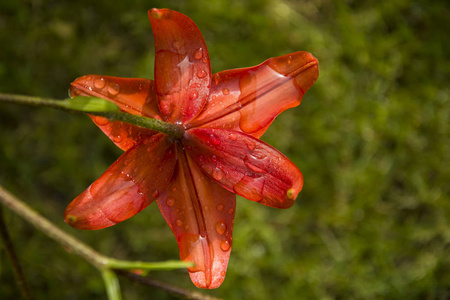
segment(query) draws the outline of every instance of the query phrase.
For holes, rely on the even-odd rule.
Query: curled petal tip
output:
[[[162,12],[161,10],[156,8],[153,8],[148,11],[148,14],[150,18],[152,17],[155,18],[161,18],[163,13]]]
[[[299,51],[294,53],[270,59],[268,65],[278,72],[287,76],[295,78],[296,85],[301,88],[303,94],[312,86],[317,79],[319,74],[318,61],[311,53],[303,51]]]

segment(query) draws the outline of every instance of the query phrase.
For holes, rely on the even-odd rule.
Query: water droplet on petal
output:
[[[221,276],[225,276],[226,274],[226,272],[225,271],[221,271],[220,275],[221,273]]]
[[[199,49],[195,50],[194,54],[194,58],[198,60],[202,58],[203,54],[202,52],[202,48],[197,48]]]
[[[224,205],[223,204],[219,204],[218,203],[217,208],[218,211],[222,211],[224,209]]]
[[[202,69],[198,70],[197,74],[198,78],[202,78],[206,77],[207,73],[203,70]]]
[[[258,162],[259,162],[257,158],[251,155],[246,155],[243,161],[244,161],[244,163],[247,167],[249,169],[254,172],[258,173],[262,173],[265,172],[264,170],[254,164],[258,164]]]
[[[120,92],[120,88],[119,84],[118,84],[114,82],[109,82],[108,85],[107,89],[108,93],[112,96],[116,96]]]
[[[156,190],[152,193],[152,197],[156,199],[159,195],[159,191],[157,190]]]
[[[103,126],[109,123],[108,119],[103,117],[97,116],[96,115],[93,119],[94,122],[99,126]]]
[[[175,203],[175,199],[170,197],[170,199],[169,197],[166,201],[167,206],[172,207]],[[179,226],[181,226],[180,224]]]
[[[190,101],[193,101],[198,98],[198,94],[197,91],[190,91],[189,96]]]
[[[292,63],[292,57],[290,54],[287,59],[287,63],[290,64]]]
[[[265,183],[264,177],[256,177],[244,176],[239,182],[235,184],[233,188],[236,193],[250,200],[258,202],[263,199],[263,191]]]
[[[223,174],[221,170],[218,168],[214,168],[212,171],[212,176],[215,180],[219,181],[223,178]]]
[[[211,158],[213,162],[216,162],[217,161],[217,157],[214,155],[213,154]]]
[[[118,136],[112,137],[113,142],[118,143],[120,143],[122,140],[122,138],[119,134]]]
[[[213,145],[217,145],[216,146],[220,144],[221,142],[220,138],[219,138],[215,135],[214,134],[210,134],[210,140]]]
[[[189,225],[185,225],[185,227],[184,227],[186,231],[189,230],[190,226]]]
[[[256,145],[255,142],[251,141],[253,140],[247,139],[246,138],[245,142],[249,150],[254,150]]]
[[[182,226],[183,224],[183,222],[179,219],[176,220],[176,225],[178,226]]]
[[[217,223],[215,228],[217,232],[221,235],[224,234],[227,228],[226,224],[224,222],[220,222],[218,223]]]
[[[227,240],[223,240],[220,245],[220,248],[224,251],[228,251],[230,248],[230,242]]]
[[[228,212],[230,215],[234,213],[234,209],[233,208],[229,208],[231,209],[228,209]]]
[[[229,136],[228,136],[230,140],[236,141],[237,139],[237,134],[233,133],[229,133]]]
[[[105,79],[101,77],[102,78],[96,78],[94,81],[94,87],[98,89],[103,89],[105,87],[106,83]]]
[[[222,92],[224,95],[228,95],[229,93],[229,89],[228,88],[224,88],[222,91]]]

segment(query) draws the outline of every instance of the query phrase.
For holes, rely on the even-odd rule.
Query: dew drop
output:
[[[235,141],[237,140],[237,134],[233,133],[229,133],[229,136],[228,136],[230,140]]]
[[[231,216],[234,212],[234,209],[233,208],[229,208],[231,209],[228,209],[228,212]]]
[[[170,199],[169,197],[166,201],[167,206],[172,207],[175,203],[175,199],[170,197]],[[182,226],[180,225],[176,224],[179,226]]]
[[[226,274],[226,272],[225,271],[221,271],[220,275],[221,273],[221,276],[225,276]]]
[[[290,54],[287,59],[287,63],[290,64],[292,63],[292,57]]]
[[[211,158],[213,162],[216,162],[217,161],[217,157],[214,155],[213,154]]]
[[[107,89],[108,93],[112,96],[116,96],[120,92],[120,88],[119,84],[118,84],[114,82],[110,82],[108,85]]]
[[[249,150],[254,150],[256,145],[255,142],[251,141],[253,140],[247,139],[246,138],[245,142]]]
[[[95,123],[99,126],[103,126],[109,123],[108,119],[103,117],[97,116],[95,116],[94,119],[93,119]]]
[[[222,211],[224,209],[224,205],[222,204],[218,204],[216,208],[217,208],[218,211]]]
[[[202,69],[198,70],[197,74],[198,78],[202,78],[206,77],[207,73],[203,70]]]
[[[208,61],[208,59],[205,55],[205,57],[203,57],[202,61],[205,63],[209,62]]]
[[[197,48],[199,49],[195,50],[194,54],[194,58],[198,60],[202,58],[203,54],[202,52],[202,48]]]
[[[195,91],[191,91],[189,94],[189,99],[192,101],[198,98],[198,93]]]
[[[224,251],[228,251],[230,248],[230,242],[227,240],[223,240],[220,245],[220,248]]]
[[[218,168],[214,168],[212,171],[212,176],[215,180],[219,181],[223,178],[223,174],[221,170]]]
[[[122,141],[122,137],[120,135],[116,135],[118,136],[112,137],[113,142],[118,143],[120,143]]]
[[[265,171],[259,167],[254,164],[257,163],[258,163],[258,159],[255,157],[251,155],[246,155],[243,161],[244,161],[244,163],[247,167],[249,169],[254,172],[258,173],[262,173]]]
[[[105,79],[101,77],[100,78],[96,78],[94,81],[94,87],[98,89],[103,89],[105,87],[106,83]]]
[[[241,180],[233,186],[234,192],[252,201],[260,202],[263,198],[263,191],[265,183],[264,177],[256,177],[244,176]]]
[[[221,222],[217,223],[215,228],[217,232],[221,235],[223,235],[225,232],[227,228],[226,224],[224,222]]]
[[[185,225],[185,227],[184,227],[186,231],[190,229],[190,226],[189,225]]]
[[[178,226],[182,226],[183,224],[183,222],[179,219],[176,220],[176,225]]]
[[[221,141],[216,135],[212,134],[210,134],[210,140],[212,144],[217,146],[218,145],[222,142]]]
[[[224,95],[228,95],[229,93],[229,89],[228,88],[224,88],[222,91],[222,92]]]

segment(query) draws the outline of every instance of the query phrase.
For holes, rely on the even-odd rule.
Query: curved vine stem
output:
[[[2,203],[28,222],[32,224],[38,229],[54,240],[61,244],[72,253],[77,254],[96,267],[101,273],[105,283],[108,299],[113,300],[121,300],[119,283],[114,270],[132,270],[136,269],[151,270],[166,270],[189,267],[193,267],[193,264],[179,261],[153,262],[153,263],[134,261],[119,260],[105,256],[97,252],[82,242],[58,228],[58,227],[36,212],[27,205],[11,194],[0,185],[0,203]]]

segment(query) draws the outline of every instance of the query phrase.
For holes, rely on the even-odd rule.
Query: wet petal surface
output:
[[[176,162],[174,147],[165,136],[159,134],[150,138],[148,146],[144,143],[125,152],[114,164],[109,167],[105,173],[69,204],[64,215],[65,221],[73,227],[81,229],[99,229],[114,225],[131,217],[149,205],[161,191],[165,189],[174,170]]]
[[[108,76],[94,75],[88,75],[77,78],[71,85],[71,95],[75,96],[79,95],[99,97],[110,101],[119,106],[120,109],[131,114],[146,116],[152,118],[161,119],[157,102],[154,84],[153,80],[134,78],[125,78]]]
[[[189,157],[185,156],[180,145],[176,147],[179,157],[175,173],[167,189],[159,196],[157,201],[159,209],[175,235],[180,249],[180,260],[194,262],[196,266],[188,269],[193,282],[197,287],[206,288],[216,288],[221,285],[225,276],[232,243],[232,233],[235,209],[235,195],[222,187],[213,180],[205,175]]]
[[[213,75],[210,95],[202,113],[186,127],[188,128],[199,127],[232,129],[246,133],[258,138],[265,132],[277,115],[289,108],[299,105],[304,94],[308,90],[318,77],[318,62],[309,52],[297,52],[291,54],[270,59],[259,65],[254,67],[224,71]]]
[[[174,123],[185,123],[194,118],[202,109],[209,93],[211,78],[211,72],[209,56],[203,37],[194,23],[186,16],[177,12],[165,9],[153,9],[148,12],[154,35],[156,51],[155,56],[155,82],[160,110],[165,120]]]
[[[302,188],[303,182],[302,174],[294,164],[279,151],[263,142],[253,137],[240,132],[221,129],[197,128],[186,132],[183,144],[188,154],[203,171],[225,188],[248,199],[271,207],[286,208],[292,206],[298,194]]]

